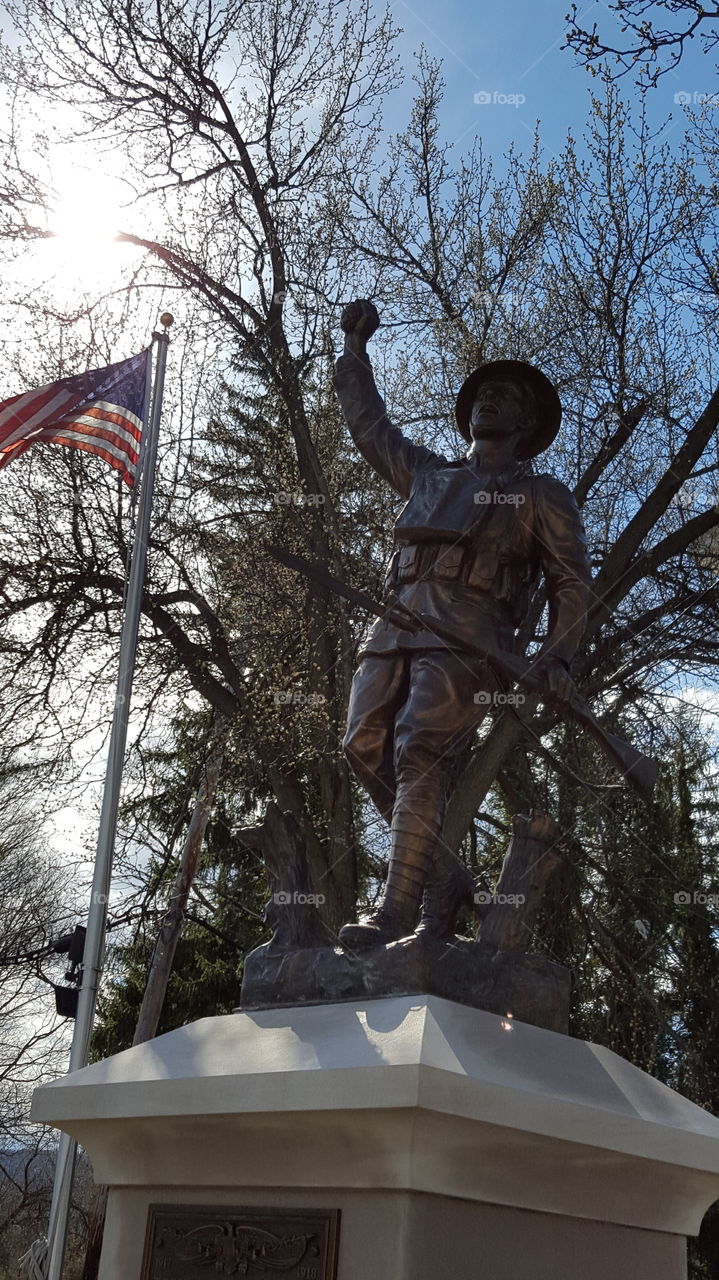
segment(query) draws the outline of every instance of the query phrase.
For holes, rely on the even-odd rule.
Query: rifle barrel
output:
[[[451,648],[468,651],[485,658],[499,673],[529,690],[546,697],[546,687],[536,667],[536,661],[503,651],[467,642],[435,618],[409,610],[399,602],[382,605],[367,594],[349,586],[330,574],[326,566],[315,564],[275,546],[266,548],[278,561],[320,584],[329,590],[359,605],[376,616],[388,618],[393,624],[411,631],[426,630]],[[604,729],[587,703],[577,691],[568,702],[559,702],[559,711],[565,711],[582,724],[629,783],[646,802],[650,800],[658,769],[658,763]]]
[[[623,776],[645,802],[650,802],[658,771],[658,762],[603,728],[587,703],[577,691],[570,700],[558,703],[559,711],[564,709],[587,730]],[[537,662],[513,654],[478,645],[462,645],[483,657],[501,673],[529,690],[546,696],[546,688],[538,671],[532,670]],[[420,613],[418,617],[426,629],[454,647],[458,647],[458,642],[451,630]]]

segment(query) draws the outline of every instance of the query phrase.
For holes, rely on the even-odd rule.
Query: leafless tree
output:
[[[678,66],[688,45],[697,38],[704,52],[709,52],[719,44],[719,7],[698,0],[617,0],[605,7],[618,18],[620,37],[615,43],[606,43],[595,22],[589,30],[580,24],[584,15],[574,3],[566,19],[568,23],[567,44],[592,71],[601,63],[612,78],[639,72],[641,83],[655,86],[660,78]]]
[[[717,408],[711,361],[696,350],[717,332],[710,246],[715,232],[711,195],[697,180],[689,156],[672,156],[642,120],[629,121],[615,92],[596,104],[586,161],[570,138],[560,166],[545,162],[538,144],[497,179],[480,146],[457,162],[441,139],[441,72],[427,57],[420,60],[418,95],[407,130],[381,149],[376,112],[392,79],[389,24],[373,21],[366,5],[313,4],[298,13],[283,3],[143,7],[42,2],[16,7],[25,69],[37,93],[79,103],[99,143],[123,148],[158,232],[125,236],[148,253],[144,284],[181,286],[193,327],[213,344],[225,386],[192,375],[189,357],[166,439],[150,578],[145,592],[142,685],[173,700],[192,689],[232,722],[237,744],[253,744],[243,760],[243,794],[291,809],[305,834],[314,886],[327,897],[327,919],[335,926],[354,909],[356,842],[368,844],[339,749],[354,652],[365,619],[273,565],[263,541],[288,543],[378,592],[393,502],[350,454],[328,384],[338,303],[359,292],[377,298],[383,315],[376,360],[396,423],[448,452],[457,447],[448,424],[453,392],[475,361],[508,354],[536,360],[555,378],[565,403],[565,432],[548,464],[572,485],[584,511],[596,572],[590,632],[577,665],[578,680],[598,705],[627,710],[646,739],[677,665],[703,672],[716,664],[716,589],[691,547],[717,524],[713,486]],[[44,458],[28,465],[30,485],[12,496],[6,528],[32,528],[29,562],[5,558],[3,612],[34,627],[10,646],[29,707],[39,686],[50,703],[71,681],[81,650],[98,680],[116,630],[127,542],[124,501],[76,459]],[[466,839],[483,798],[516,744],[552,731],[552,719],[544,713],[501,719],[471,762],[448,815],[446,839],[455,849]],[[543,600],[536,599],[522,638],[530,647],[541,626]]]

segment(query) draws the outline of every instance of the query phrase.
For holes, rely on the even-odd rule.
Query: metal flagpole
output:
[[[99,831],[84,950],[82,985],[80,989],[68,1071],[78,1070],[87,1064],[95,1011],[96,996],[104,958],[107,912],[123,766],[126,746],[131,691],[134,673],[154,485],[156,457],[170,327],[174,319],[168,312],[159,317],[165,332],[153,334],[157,349],[152,405],[143,453],[140,497],[122,629],[117,687],[107,760]],[[72,1184],[77,1144],[64,1132],[60,1138],[49,1223],[45,1280],[61,1280],[66,1241]]]

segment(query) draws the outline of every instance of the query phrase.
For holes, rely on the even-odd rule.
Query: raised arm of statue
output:
[[[348,428],[356,445],[369,464],[405,499],[409,497],[415,473],[421,468],[437,460],[437,455],[422,446],[415,445],[388,421],[385,405],[377,389],[365,345],[380,324],[378,314],[372,302],[357,300],[343,310],[341,322],[345,335],[345,349],[335,366],[334,384]]]

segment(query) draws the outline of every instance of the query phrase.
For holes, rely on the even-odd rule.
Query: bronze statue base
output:
[[[392,995],[432,995],[560,1033],[567,1033],[571,982],[571,971],[538,955],[526,955],[516,951],[502,951],[481,942],[459,938],[447,942],[415,934],[396,942],[355,953],[336,947],[318,947],[283,950],[267,943],[246,956],[239,1011],[386,997]]]

